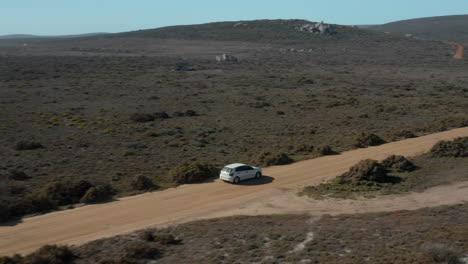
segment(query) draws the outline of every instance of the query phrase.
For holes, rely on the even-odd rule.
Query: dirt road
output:
[[[457,47],[457,50],[454,56],[453,57],[453,58],[458,59],[463,59],[464,55],[464,51],[465,47],[462,45],[458,43],[454,42],[449,42],[449,44],[450,44]]]
[[[294,194],[299,187],[320,182],[342,173],[359,161],[366,158],[383,159],[392,154],[411,156],[418,155],[428,151],[436,142],[462,136],[468,136],[468,127],[387,144],[381,146],[349,151],[340,155],[323,157],[300,162],[285,166],[276,166],[263,169],[266,176],[260,181],[252,181],[237,185],[228,184],[217,180],[210,183],[187,185],[172,189],[125,198],[113,203],[86,206],[71,210],[62,211],[24,219],[22,223],[10,226],[0,226],[0,255],[7,255],[15,253],[27,253],[45,244],[79,244],[104,237],[120,234],[147,227],[174,224],[205,218],[238,214],[254,214],[296,212],[302,211],[317,215],[325,213],[336,213],[353,210],[357,212],[373,210],[381,211],[393,204],[393,210],[406,208],[410,209],[435,205],[432,199],[405,198],[405,207],[401,208],[400,203],[390,200],[385,204],[369,204],[367,210],[360,205],[358,201],[352,201],[355,205],[351,207],[349,201],[340,205],[332,201],[308,203],[306,198],[298,198]],[[466,199],[466,187],[456,185],[456,190],[439,190],[439,192],[452,194],[451,199],[438,199],[449,203],[460,202]]]

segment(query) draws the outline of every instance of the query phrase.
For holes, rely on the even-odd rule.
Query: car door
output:
[[[236,171],[238,174],[238,178],[239,176],[240,180],[243,180],[248,179],[248,171],[246,169],[247,166],[241,166],[237,168]]]
[[[253,168],[249,166],[245,166],[245,172],[246,170],[245,176],[246,174],[246,179],[254,178],[255,176],[254,172],[255,174],[255,172]]]

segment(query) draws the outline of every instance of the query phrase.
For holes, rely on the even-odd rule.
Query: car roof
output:
[[[224,167],[232,168],[236,168],[242,166],[246,166],[246,164],[238,163],[234,163],[232,164],[227,165]]]

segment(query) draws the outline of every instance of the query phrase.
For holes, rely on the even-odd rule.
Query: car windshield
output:
[[[232,168],[226,167],[225,166],[222,170],[222,171],[230,173],[232,170]]]

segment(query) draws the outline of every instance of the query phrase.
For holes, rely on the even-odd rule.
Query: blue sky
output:
[[[64,34],[74,34],[94,32],[118,32],[152,28],[172,25],[205,23],[206,22],[281,18],[285,19],[296,18],[350,25],[363,24],[377,24],[406,19],[421,17],[460,14],[468,14],[468,0],[354,0],[244,0],[174,0],[168,1],[156,0],[9,0],[0,0],[0,35],[13,34],[57,35]]]

